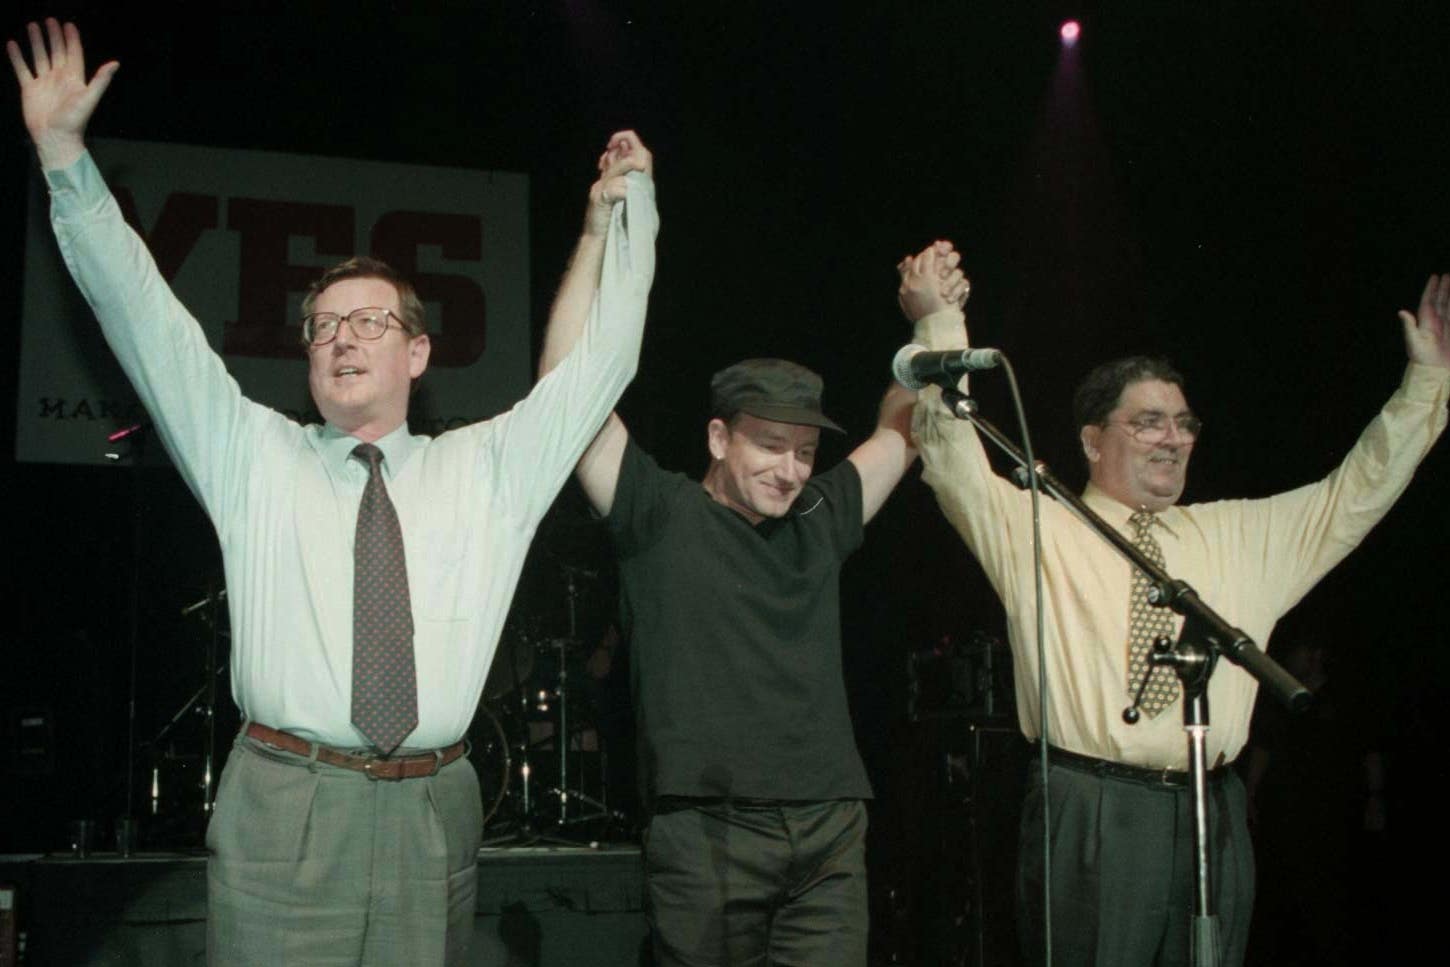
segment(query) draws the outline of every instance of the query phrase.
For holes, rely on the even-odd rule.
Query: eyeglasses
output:
[[[1163,414],[1145,414],[1128,421],[1109,421],[1110,424],[1122,427],[1137,441],[1148,445],[1158,445],[1168,438],[1171,427],[1176,427],[1179,437],[1190,444],[1196,441],[1202,433],[1203,423],[1198,417],[1191,415],[1182,415],[1171,418]]]
[[[317,312],[305,316],[302,321],[302,335],[305,343],[314,347],[328,344],[335,340],[343,322],[347,322],[358,339],[366,341],[375,341],[381,338],[389,327],[389,316],[398,320],[398,327],[409,333],[408,328],[401,318],[388,309],[379,307],[360,307],[343,316],[330,312]]]

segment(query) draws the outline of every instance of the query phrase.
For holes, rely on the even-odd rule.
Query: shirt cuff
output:
[[[87,150],[73,164],[66,168],[45,170],[43,174],[58,217],[93,209],[105,199],[109,191],[91,155]]]
[[[1412,403],[1427,404],[1439,403],[1443,406],[1450,393],[1450,369],[1443,367],[1413,362],[1408,362],[1399,391],[1404,398]]]
[[[968,345],[964,313],[960,308],[951,307],[931,313],[917,320],[913,328],[913,342],[932,350],[963,348]]]
[[[641,171],[633,170],[626,173],[627,192],[631,188],[647,197],[651,203],[655,203],[656,195],[655,184],[651,176]]]

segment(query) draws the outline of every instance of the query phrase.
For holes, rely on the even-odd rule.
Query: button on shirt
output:
[[[245,717],[335,747],[361,747],[367,742],[350,723],[354,530],[368,468],[348,456],[359,441],[332,426],[303,426],[243,396],[196,322],[166,286],[140,239],[129,229],[89,154],[69,168],[45,172],[52,196],[52,222],[63,256],[182,475],[213,521],[222,548],[231,617],[233,695]],[[474,714],[527,549],[539,521],[635,371],[652,272],[657,228],[653,183],[641,173],[630,173],[626,202],[614,208],[601,281],[585,331],[567,359],[506,414],[431,438],[411,435],[405,425],[374,442],[385,453],[384,475],[404,536],[415,629],[419,722],[406,747],[434,749],[461,738]]]
[[[1450,369],[1409,364],[1403,382],[1337,469],[1319,482],[1266,498],[1177,506],[1162,512],[1154,529],[1169,573],[1192,584],[1204,601],[1265,648],[1275,623],[1363,539],[1408,485],[1413,472],[1446,425]],[[1128,726],[1120,714],[1131,703],[1126,690],[1130,565],[1063,506],[1047,498],[1041,504],[1045,578],[1045,640],[1051,743],[1078,753],[1150,768],[1187,768],[1180,699],[1157,716]],[[925,390],[914,414],[914,431],[924,463],[924,476],[944,512],[981,565],[1005,607],[1014,662],[1020,728],[1029,739],[1038,737],[1039,708],[1036,618],[1029,494],[993,473],[975,429],[947,412],[936,389]],[[1226,661],[1218,663],[1208,691],[1214,724],[1207,737],[1209,762],[1234,760],[1246,741],[1258,682],[1242,669]],[[967,345],[962,313],[948,310],[920,319],[914,341],[938,350]],[[1088,506],[1131,540],[1131,509],[1089,484],[1083,497]]]

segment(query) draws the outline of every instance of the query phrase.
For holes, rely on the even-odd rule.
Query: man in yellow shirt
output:
[[[1130,726],[1122,717],[1148,668],[1132,640],[1152,640],[1143,627],[1164,620],[1175,637],[1182,619],[1141,603],[1133,614],[1133,573],[1128,563],[1060,504],[1042,503],[1042,547],[1052,848],[1051,891],[1054,964],[1186,964],[1193,888],[1186,748],[1177,680],[1164,669],[1152,672],[1140,721]],[[1357,544],[1393,504],[1446,424],[1450,379],[1450,275],[1430,277],[1416,314],[1401,312],[1409,363],[1402,383],[1338,468],[1322,480],[1270,498],[1178,506],[1201,425],[1188,406],[1181,377],[1165,361],[1136,357],[1099,366],[1079,387],[1073,406],[1090,475],[1084,502],[1131,540],[1157,548],[1169,573],[1188,582],[1226,619],[1263,645],[1278,619]],[[1021,729],[1029,740],[1039,741],[1040,694],[1029,495],[993,473],[974,428],[950,415],[935,389],[923,392],[914,417],[914,435],[938,503],[980,563],[1007,610]],[[1243,961],[1255,880],[1241,784],[1227,767],[1246,743],[1257,682],[1240,667],[1222,661],[1207,688],[1213,723],[1207,738],[1213,895],[1224,965]],[[1034,770],[1023,807],[1018,883],[1019,933],[1030,959],[1040,958],[1043,947],[1043,787]],[[954,309],[918,313],[907,295],[910,274],[937,272],[936,252],[903,262],[903,308],[916,325],[915,341],[935,350],[967,346],[964,316]]]

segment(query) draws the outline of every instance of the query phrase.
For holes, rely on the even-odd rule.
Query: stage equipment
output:
[[[492,834],[484,840],[486,846],[554,844],[567,845],[599,838],[588,833],[627,821],[624,815],[610,808],[606,769],[608,749],[581,704],[578,686],[587,652],[579,633],[578,604],[595,572],[566,565],[560,567],[567,616],[567,635],[548,637],[517,631],[506,633],[490,670],[481,715],[495,709],[498,730],[506,736],[508,779],[505,796],[501,798]]]
[[[180,614],[201,623],[205,629],[199,683],[152,739],[141,744],[150,757],[148,813],[154,825],[153,838],[174,846],[200,846],[215,800],[219,760],[217,742],[218,680],[227,674],[228,660],[222,651],[229,638],[225,588],[209,587],[205,595],[181,608]],[[201,723],[200,752],[178,751],[176,735],[198,719]]]

